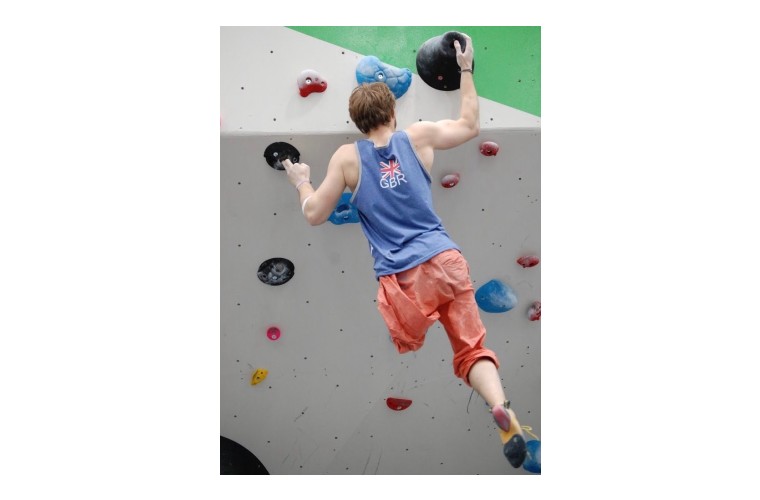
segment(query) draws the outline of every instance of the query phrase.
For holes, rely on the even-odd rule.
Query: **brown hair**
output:
[[[355,88],[349,99],[349,111],[350,117],[362,133],[367,134],[376,127],[390,123],[395,114],[395,98],[386,84],[381,82],[375,82],[373,83],[365,83],[360,86]]]

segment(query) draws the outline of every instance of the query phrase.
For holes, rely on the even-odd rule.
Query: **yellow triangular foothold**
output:
[[[251,380],[251,385],[255,385],[259,383],[265,379],[268,373],[268,370],[264,369],[257,369],[253,374]]]

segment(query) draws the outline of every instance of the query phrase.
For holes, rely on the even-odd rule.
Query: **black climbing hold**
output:
[[[456,59],[456,49],[454,45],[455,40],[459,40],[460,46],[464,51],[466,44],[465,37],[460,33],[452,31],[430,39],[423,43],[418,51],[416,59],[417,72],[424,82],[435,89],[449,91],[459,89],[460,85],[460,69]],[[476,62],[473,60],[473,70]]]
[[[263,262],[259,267],[257,275],[258,277],[263,283],[275,286],[281,285],[288,282],[294,275],[294,265],[290,260],[283,258],[272,258]]]
[[[265,149],[264,156],[268,164],[273,168],[277,170],[286,170],[280,161],[287,159],[294,163],[298,163],[300,160],[300,154],[298,150],[287,142],[276,142],[271,144]]]
[[[509,463],[515,468],[519,468],[525,460],[527,453],[527,449],[525,441],[523,437],[516,434],[503,445],[503,452]]]
[[[230,439],[220,436],[221,440],[220,449],[220,475],[269,475],[268,471],[255,455],[238,443]]]

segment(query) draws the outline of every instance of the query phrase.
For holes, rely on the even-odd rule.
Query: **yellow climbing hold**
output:
[[[268,373],[268,370],[264,369],[257,369],[253,374],[251,380],[251,385],[255,385],[259,383],[265,379]]]

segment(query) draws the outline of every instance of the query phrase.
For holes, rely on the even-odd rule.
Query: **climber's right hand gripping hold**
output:
[[[456,51],[456,59],[461,70],[472,70],[472,63],[474,55],[471,37],[463,33],[462,34],[466,42],[466,46],[463,52],[458,40],[453,41]]]

